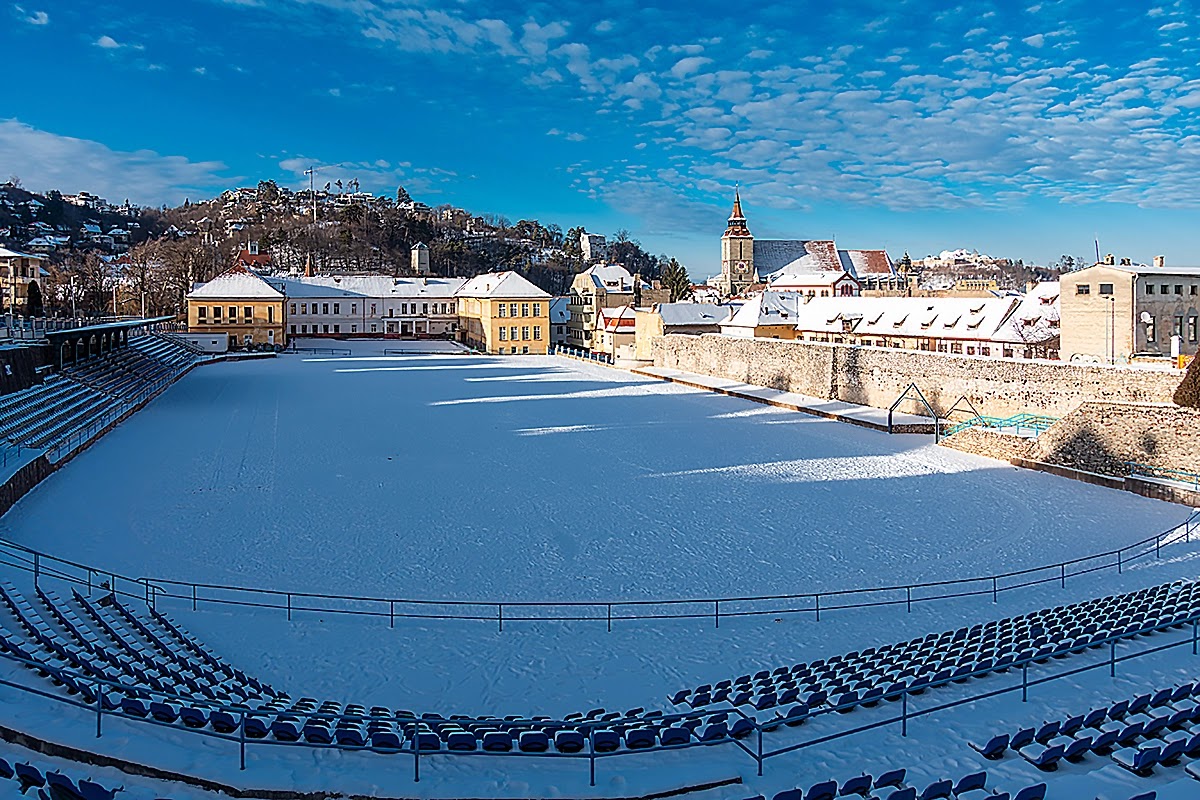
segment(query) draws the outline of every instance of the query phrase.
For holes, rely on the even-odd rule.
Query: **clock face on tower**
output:
[[[748,266],[747,262],[743,261],[738,261],[735,265],[735,271],[739,274],[745,274],[748,270]]]

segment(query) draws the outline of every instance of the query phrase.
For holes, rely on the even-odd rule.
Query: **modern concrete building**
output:
[[[1200,333],[1200,267],[1167,267],[1162,257],[1157,257],[1153,266],[1131,264],[1128,259],[1119,264],[1110,256],[1102,263],[1061,276],[1061,356],[1062,360],[1122,364],[1139,357],[1167,357],[1196,355]]]

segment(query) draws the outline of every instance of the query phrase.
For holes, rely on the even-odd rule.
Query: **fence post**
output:
[[[95,701],[97,706],[96,729],[96,738],[100,738],[102,734],[103,694],[102,696],[103,687],[101,683],[97,680],[95,695]]]
[[[1122,570],[1122,551],[1118,549],[1117,553],[1118,559],[1117,558],[1118,573],[1121,574]]]
[[[289,591],[287,594],[287,618],[290,622],[292,618],[292,597]]]
[[[192,588],[192,597],[193,611],[197,610],[198,603],[197,594],[197,588],[194,583],[191,588]]]
[[[1022,666],[1022,703],[1027,702],[1027,687],[1028,685],[1027,678],[1028,660]]]
[[[762,777],[763,771],[763,733],[761,725],[756,720],[755,724],[758,736],[757,737],[758,752],[757,756],[758,772],[758,776]]]
[[[502,632],[504,619],[503,618],[503,604],[497,604],[498,614],[498,621],[499,631]]]
[[[911,606],[912,602],[911,593],[911,586],[906,587],[906,609],[908,613],[911,613]]]
[[[40,574],[40,554],[36,552],[34,554],[34,582],[35,588],[37,588]]]
[[[998,602],[998,584],[997,577],[993,575],[992,579],[993,587],[993,602],[994,604]]]
[[[719,628],[720,602],[720,600],[714,600],[714,624],[715,628]]]
[[[1115,639],[1110,642],[1110,677],[1115,677]]]
[[[1061,588],[1065,588],[1065,563],[1060,564],[1060,568]]]
[[[1192,646],[1192,654],[1197,656],[1198,647],[1197,628],[1198,624],[1196,619],[1193,619],[1192,624],[1193,629]]]
[[[240,770],[244,771],[246,769],[245,762],[246,739],[245,728],[246,714],[243,710],[240,717],[239,734],[240,766]]]
[[[419,737],[420,729],[415,723],[413,727],[414,734],[413,743],[414,765],[414,782],[420,782],[420,756]]]
[[[816,621],[819,622],[820,620],[820,597],[822,596],[818,593],[815,597]]]
[[[610,602],[607,606],[607,629],[610,633],[612,629],[612,605]]]
[[[1156,543],[1156,559],[1161,557],[1160,556],[1161,535],[1156,535],[1155,539]]]
[[[902,695],[902,736],[907,738],[907,720],[908,716],[907,711],[908,699],[908,692],[906,688]]]
[[[389,600],[389,627],[394,629],[394,600]]]
[[[589,757],[590,779],[590,786],[595,786],[595,760],[594,737],[594,727],[590,725],[588,729],[589,743]]]

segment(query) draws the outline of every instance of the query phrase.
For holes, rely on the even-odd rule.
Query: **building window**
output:
[[[524,326],[521,328],[522,340],[527,341],[530,339],[530,330],[529,326]]]
[[[357,333],[357,325],[352,325],[351,328],[351,333]]]
[[[529,352],[529,347],[527,346],[523,346],[522,349],[522,354],[528,354]]]
[[[254,315],[252,307],[247,306],[243,308],[243,316],[248,322],[253,320]]]
[[[950,344],[950,352],[953,354],[962,354],[962,344],[957,342]]]
[[[1077,287],[1077,295],[1090,295],[1090,284],[1078,284]]]
[[[501,302],[498,306],[498,317],[506,317],[507,305]]]
[[[305,314],[305,316],[308,312],[308,307],[307,303],[303,303],[302,305],[301,303],[301,314]]]
[[[294,336],[297,332],[297,326],[293,323],[290,327],[290,333]]]
[[[357,308],[356,303],[353,303],[351,307],[351,313],[352,315],[357,314]]]
[[[333,306],[333,313],[336,315],[340,314],[340,303],[334,303]]]
[[[1169,294],[1170,289],[1170,285],[1163,284],[1161,287],[1161,294],[1165,295]]]
[[[536,342],[542,339],[541,326],[534,326],[533,331],[533,338]]]
[[[1192,316],[1188,320],[1188,341],[1191,343],[1197,343],[1200,332],[1200,317]]]
[[[422,314],[427,315],[429,311],[429,303],[422,303]],[[415,303],[414,305],[414,314],[415,312]]]
[[[1156,341],[1156,321],[1152,318],[1146,325],[1146,336],[1147,342],[1152,342]]]
[[[291,303],[289,308],[289,312],[294,315],[297,313],[297,304],[295,303]]]
[[[1197,284],[1193,284],[1190,288],[1190,295],[1195,297],[1198,293],[1198,289],[1200,289]]]
[[[231,305],[228,309],[228,317],[232,320],[236,318],[237,314],[237,307]]]
[[[328,324],[324,324],[323,326],[322,324],[322,332],[326,334],[330,333],[329,332],[329,326]]]
[[[510,330],[510,338],[514,341],[518,340],[518,326],[511,326],[509,330]]]
[[[200,320],[205,320],[207,317],[207,307],[199,306],[197,309],[197,318]]]
[[[510,317],[518,317],[518,303],[509,303]]]
[[[1183,295],[1183,285],[1175,285],[1174,290],[1174,295]]]
[[[1114,285],[1110,283],[1100,283],[1099,286],[1099,295],[1114,295]]]
[[[306,324],[302,324],[301,327],[301,333],[306,334],[308,333],[308,325]]]
[[[267,306],[268,318],[268,323],[274,323],[274,306]]]
[[[1174,324],[1174,335],[1178,336],[1182,339],[1184,335],[1184,326],[1185,318],[1181,315],[1175,317]]]
[[[370,331],[373,333],[377,333],[377,324],[375,323],[371,323],[370,327]]]
[[[333,328],[333,332],[336,334],[340,334],[340,325],[338,324],[334,324]]]
[[[525,317],[529,316],[529,303],[521,303],[521,316]]]
[[[541,303],[533,303],[533,316],[538,317],[541,315]]]
[[[220,306],[213,306],[213,316],[214,320],[221,320],[221,311],[222,311]]]
[[[504,327],[499,327],[499,341],[507,341],[507,329]]]
[[[323,303],[322,306],[322,312],[320,313],[327,315],[329,314],[329,304],[327,303]]]
[[[371,315],[376,315],[377,311],[377,304],[373,303],[371,305]],[[374,325],[373,328],[374,330]]]

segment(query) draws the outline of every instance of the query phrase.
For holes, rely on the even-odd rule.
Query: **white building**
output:
[[[568,330],[570,315],[568,308],[570,297],[554,297],[550,305],[550,321],[551,343],[555,345],[563,345],[568,344],[569,335]]]
[[[589,264],[593,262],[607,260],[608,248],[605,236],[598,234],[594,234],[583,232],[580,238],[580,246],[583,260],[585,264]]]
[[[288,336],[341,336],[414,338],[451,337],[457,332],[457,305],[454,293],[465,283],[465,279],[432,277],[398,278],[372,276],[322,276],[272,279],[287,295]]]

